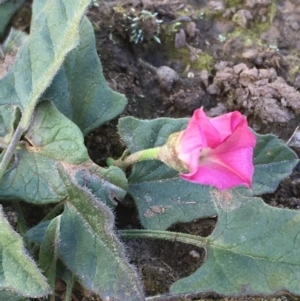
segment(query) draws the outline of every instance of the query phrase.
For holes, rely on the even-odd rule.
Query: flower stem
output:
[[[209,243],[209,239],[203,237],[182,233],[173,232],[169,231],[147,230],[141,230],[137,229],[135,230],[121,230],[119,231],[122,237],[122,238],[129,239],[147,238],[150,239],[160,239],[180,242],[193,245],[199,247],[206,247]]]
[[[154,147],[156,148],[152,148],[139,151],[127,156],[128,151],[125,151],[121,158],[117,160],[113,160],[112,158],[108,158],[107,163],[109,165],[113,165],[121,168],[122,169],[126,169],[127,167],[139,162],[149,160],[156,160],[158,159],[158,155],[161,148],[162,147]]]

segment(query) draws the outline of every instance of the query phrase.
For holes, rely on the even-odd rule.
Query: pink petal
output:
[[[224,140],[214,148],[201,148],[190,150],[190,156],[186,154],[181,154],[189,168],[190,173],[180,175],[186,180],[202,184],[212,185],[220,189],[227,189],[239,185],[244,185],[250,188],[254,169],[252,161],[253,155],[253,149],[256,142],[255,137],[248,127],[246,119],[238,112],[233,112],[210,120],[216,129],[220,130],[224,128],[224,134],[221,135]],[[200,162],[199,159],[199,149],[200,149]]]
[[[211,123],[209,118],[206,115],[202,109],[197,109],[194,113],[187,126],[186,130],[185,130],[181,140],[180,151],[184,153],[196,148],[197,147],[205,147],[209,146],[212,147],[220,143],[220,135],[218,131],[214,127]]]
[[[249,164],[249,158],[253,153],[253,149],[249,148],[243,150],[243,155],[240,150],[230,153],[230,156],[235,156],[235,158],[240,158],[237,163],[242,170],[247,170],[247,174],[239,173],[230,164],[224,165],[219,162],[210,161],[203,165],[199,166],[195,173],[185,174],[179,175],[184,179],[196,183],[207,185],[211,185],[216,187],[221,190],[231,188],[240,185],[244,185],[249,188],[251,187],[251,182],[254,168],[251,161]],[[240,157],[248,157],[245,161]]]
[[[235,112],[228,113],[211,119],[210,121],[211,123],[220,134],[221,138],[221,141],[223,141],[234,132],[237,127],[242,124],[245,123],[247,124],[246,118],[239,112],[237,111],[233,111]]]

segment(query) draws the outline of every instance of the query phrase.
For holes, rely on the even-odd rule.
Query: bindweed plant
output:
[[[16,231],[10,224],[1,209],[0,216],[1,279],[0,284],[0,300],[18,301],[46,297],[54,301],[55,281],[59,278],[67,284],[64,300],[70,301],[74,283],[79,282],[83,288],[99,294],[102,299],[119,301],[166,300],[167,296],[145,297],[141,282],[134,267],[130,265],[119,237],[126,239],[138,238],[174,240],[205,249],[206,255],[204,264],[191,275],[173,283],[168,296],[190,296],[200,293],[212,292],[225,296],[270,295],[283,290],[300,296],[300,241],[299,236],[300,212],[267,206],[259,196],[274,191],[282,179],[290,175],[298,160],[296,154],[273,135],[259,135],[249,129],[245,118],[236,111],[209,120],[202,109],[196,110],[192,118],[141,120],[131,117],[119,118],[118,133],[128,149],[120,159],[108,158],[108,166],[100,167],[89,158],[84,142],[84,136],[121,113],[127,103],[125,97],[107,87],[96,50],[93,28],[84,14],[90,4],[90,0],[39,0],[33,2],[30,35],[12,31],[3,45],[3,51],[8,56],[11,49],[17,52],[14,63],[0,82],[0,144],[2,150],[0,168],[0,191],[2,203],[10,203],[20,213]],[[117,200],[122,201],[127,193],[134,199],[143,229],[115,231],[114,226],[114,210]],[[217,216],[217,224],[211,235],[205,237],[168,231],[169,226],[179,222],[190,222],[196,219]],[[39,205],[54,204],[40,223],[29,229],[22,211],[24,203]],[[127,166],[132,168],[129,177],[125,173]]]

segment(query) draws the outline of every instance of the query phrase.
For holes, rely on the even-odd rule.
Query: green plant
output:
[[[289,175],[298,161],[297,155],[273,135],[256,135],[256,145],[253,158],[254,172],[251,189],[241,187],[220,191],[206,185],[195,184],[183,180],[177,172],[152,156],[144,157],[133,165],[129,177],[117,166],[101,167],[91,161],[84,143],[84,136],[121,113],[127,103],[124,96],[111,90],[106,83],[95,47],[95,40],[92,26],[84,14],[90,4],[90,0],[34,0],[30,35],[15,44],[18,49],[14,64],[0,83],[0,139],[2,151],[0,169],[0,194],[3,202],[11,203],[19,213],[18,231],[14,230],[0,209],[0,244],[2,269],[0,287],[0,299],[14,301],[25,300],[50,296],[50,300],[54,300],[55,280],[59,278],[65,281],[67,288],[64,300],[70,301],[74,284],[77,280],[83,287],[100,295],[103,300],[132,301],[146,300],[141,283],[134,268],[128,262],[118,235],[128,239],[133,237],[174,240],[205,248],[207,253],[206,261],[195,273],[174,283],[169,290],[172,295],[192,294],[200,292],[215,292],[226,296],[252,294],[270,295],[283,289],[294,294],[300,294],[299,239],[300,213],[292,210],[273,208],[265,204],[258,196],[275,190],[282,179]],[[163,146],[173,133],[185,130],[189,119],[160,118],[153,120],[139,120],[130,116],[119,119],[118,131],[128,150],[120,160],[126,160],[137,152]],[[144,229],[118,231],[114,229],[114,217],[115,199],[122,200],[127,193],[134,199]],[[216,228],[210,236],[204,237],[167,231],[168,227],[177,222],[190,222],[197,218],[219,216]],[[20,201],[37,205],[53,204],[52,208],[42,221],[29,230],[22,212],[23,205]],[[149,298],[149,300],[163,300],[163,296]],[[4,45],[11,45],[12,41],[6,41]]]
[[[144,10],[138,12],[134,9],[131,9],[129,13],[125,14],[125,16],[130,22],[129,27],[130,25],[130,40],[136,44],[137,44],[145,40],[153,39],[156,43],[161,43],[159,37],[160,29],[160,25],[163,21],[157,18],[158,13],[151,13],[150,11]]]
[[[23,4],[25,1],[26,0],[11,1],[7,1],[3,0],[5,1],[0,1],[0,38],[2,38],[6,28],[11,18],[15,13]]]

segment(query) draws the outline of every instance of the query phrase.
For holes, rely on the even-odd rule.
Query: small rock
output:
[[[160,86],[166,90],[169,91],[173,90],[172,89],[174,84],[178,81],[179,77],[177,73],[172,69],[170,67],[164,66],[162,66],[156,69],[158,70],[156,71]]]
[[[239,25],[244,28],[248,27],[247,26],[248,20],[254,19],[250,11],[249,10],[241,9],[242,10],[238,10],[234,15],[232,20]]]
[[[203,70],[200,74],[200,78],[203,83],[205,86],[206,87],[208,87],[209,83],[208,80],[209,82],[209,74],[207,70]]]
[[[227,9],[226,10],[223,14],[223,16],[222,14],[223,18],[227,18],[226,19],[231,17],[236,11],[236,8],[234,7]]]
[[[220,92],[220,90],[218,86],[214,84],[212,84],[208,86],[206,90],[209,94],[214,95],[218,95]]]
[[[221,61],[217,63],[216,63],[214,67],[215,67],[216,70],[222,70],[227,66],[228,66],[229,63],[225,61]]]
[[[258,49],[250,49],[246,51],[242,54],[243,59],[244,58],[249,59],[254,59],[258,54]]]
[[[202,105],[207,105],[203,103],[205,99],[209,100],[206,96],[204,91],[199,88],[197,91],[197,93],[193,92],[189,92],[182,89],[181,89],[177,92],[171,95],[169,99],[171,103],[174,103],[174,105],[177,109],[191,113]]]
[[[190,256],[195,259],[200,259],[200,254],[195,250],[191,250],[189,253]]]
[[[175,48],[179,48],[187,46],[186,45],[186,37],[185,33],[183,29],[179,29],[181,30],[177,33],[176,33],[175,37],[175,41],[174,42]]]
[[[225,5],[223,0],[212,0],[208,2],[207,7],[212,10],[217,11],[221,11],[225,9]]]
[[[293,23],[292,21],[289,25],[292,30],[297,31],[299,30],[299,25],[295,20]]]
[[[216,107],[213,108],[208,111],[207,112],[207,116],[212,117],[214,117],[222,115],[227,113],[228,111],[226,107],[223,103],[218,103]]]
[[[198,30],[197,30],[195,22],[191,22],[187,24],[186,28],[186,32],[189,37],[193,38],[195,37]]]
[[[245,5],[245,7],[249,8],[253,8],[258,5],[267,5],[271,4],[271,0],[246,0]]]
[[[239,74],[243,71],[248,69],[247,65],[243,63],[241,63],[239,64],[234,66],[233,69],[234,73]]]
[[[244,86],[248,86],[250,82],[251,82],[257,79],[258,77],[258,70],[256,68],[252,68],[252,69],[245,70],[240,74],[239,83],[243,85]]]

